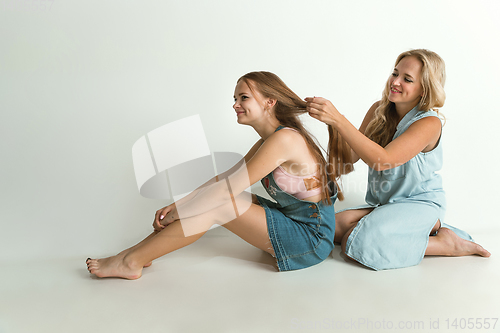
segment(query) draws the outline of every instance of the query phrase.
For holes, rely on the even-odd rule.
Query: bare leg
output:
[[[451,230],[447,228],[439,228],[436,236],[429,237],[429,242],[426,250],[425,255],[457,256],[477,255],[485,257],[489,257],[491,254],[480,245],[463,239],[459,237]]]
[[[353,227],[355,227],[357,223],[363,217],[371,212],[374,208],[365,208],[367,209],[348,210],[335,214],[335,232],[334,241],[340,244],[343,238],[346,233],[352,231]]]
[[[203,232],[186,237],[184,233],[183,226],[179,220],[170,224],[160,232],[127,251],[113,257],[102,259],[93,259],[88,261],[89,271],[99,277],[120,277],[130,279],[136,279],[141,276],[143,266],[155,259],[192,243],[201,238],[208,228]],[[253,245],[269,253],[274,255],[267,232],[267,226],[264,209],[258,205],[252,204],[246,212],[230,222],[223,225],[225,227]],[[230,203],[207,213],[183,220],[183,223],[205,224],[208,227],[231,214],[234,214],[234,205]]]

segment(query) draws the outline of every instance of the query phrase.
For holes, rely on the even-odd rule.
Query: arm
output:
[[[227,203],[231,202],[232,198],[236,197],[246,189],[267,175],[284,162],[290,159],[290,157],[294,152],[293,145],[289,143],[295,133],[288,131],[281,131],[273,134],[265,141],[250,160],[239,167],[237,171],[227,177],[227,181],[219,181],[211,185],[200,190],[196,196],[182,205],[182,218],[194,216],[204,213]]]
[[[331,102],[323,98],[315,97],[317,98],[307,98],[308,105],[307,109],[311,116],[336,128],[356,153],[368,166],[377,171],[389,169],[405,163],[422,151],[430,145],[435,143],[441,132],[441,124],[440,120],[434,117],[428,117],[417,121],[413,124],[400,136],[391,142],[385,147],[381,146],[367,138],[364,134],[359,131],[342,115],[338,111]]]
[[[364,134],[365,134],[366,130],[367,127],[371,120],[373,119],[375,111],[378,107],[380,103],[379,101],[373,104],[368,111],[365,116],[361,125],[358,131]],[[351,149],[352,161],[353,164],[357,162],[360,158],[353,149],[352,151]]]
[[[226,171],[212,178],[196,189],[189,194],[173,203],[160,209],[156,211],[153,226],[156,230],[160,230],[165,226],[159,221],[163,221],[164,224],[168,224],[174,221],[179,218],[178,216],[176,207],[179,207],[188,202],[197,196],[202,189],[215,183],[219,180],[227,178],[230,175],[236,172],[243,163],[247,163],[253,157],[264,141],[260,138],[251,148],[240,162],[236,163],[233,167]]]
[[[181,218],[185,218],[198,215],[228,203],[247,188],[263,178],[281,164],[290,158],[294,151],[293,146],[290,142],[294,134],[289,131],[279,131],[270,136],[267,140],[257,142],[245,157],[245,163],[239,163],[229,171],[236,170],[227,177],[228,181],[219,181],[205,187],[200,187],[195,195],[182,201],[182,206],[179,206],[179,201],[174,204],[182,208]],[[179,219],[177,212],[171,211],[161,224],[165,225]],[[231,186],[229,190],[227,183]]]
[[[186,196],[174,203],[178,206],[180,206],[189,201],[193,199],[200,191],[202,189],[222,179],[226,179],[230,175],[234,173],[240,168],[242,164],[248,163],[258,150],[264,141],[261,139],[256,142],[240,162],[236,163],[233,167],[222,173],[212,178],[202,185]]]

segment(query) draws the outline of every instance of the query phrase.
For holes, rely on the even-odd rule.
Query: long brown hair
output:
[[[274,107],[274,112],[275,116],[281,125],[295,129],[301,134],[305,141],[310,152],[320,167],[320,171],[322,186],[322,199],[324,203],[332,204],[329,192],[328,179],[336,183],[338,191],[338,199],[342,201],[344,197],[338,185],[338,181],[341,175],[351,172],[353,168],[351,154],[351,149],[347,143],[332,126],[328,126],[329,136],[328,150],[327,154],[328,164],[318,145],[315,137],[306,130],[299,119],[299,115],[306,113],[306,102],[298,96],[276,75],[269,72],[261,71],[259,72],[251,72],[241,77],[238,81],[242,80],[248,85],[251,90],[256,89],[266,98],[274,99],[277,101]]]
[[[423,64],[421,74],[421,83],[423,90],[423,95],[418,105],[418,110],[425,111],[431,110],[438,111],[437,108],[442,107],[446,98],[444,90],[444,86],[446,78],[445,69],[445,64],[442,58],[434,52],[423,49],[414,49],[400,54],[395,63],[396,67],[404,57],[412,56],[416,57]],[[391,141],[396,131],[398,123],[398,116],[393,102],[389,101],[390,85],[390,80],[388,79],[379,104],[374,113],[374,117],[368,125],[365,134],[373,141],[384,147]]]

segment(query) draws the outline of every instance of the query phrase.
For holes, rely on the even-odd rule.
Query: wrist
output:
[[[339,113],[336,117],[333,117],[329,124],[330,125],[337,129],[338,129],[344,125],[344,124],[347,120],[343,115]]]

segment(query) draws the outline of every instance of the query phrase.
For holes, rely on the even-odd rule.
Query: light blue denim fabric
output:
[[[329,183],[332,196],[330,197],[332,204],[328,205],[321,202],[317,203],[298,199],[282,190],[277,184],[271,172],[261,180],[262,184],[275,203],[257,195],[260,204],[265,210],[269,237],[274,251],[279,271],[295,270],[305,268],[319,263],[326,259],[334,247],[333,241],[335,230],[335,210],[333,204],[337,197],[337,192],[334,183]],[[280,130],[284,126],[279,126],[276,131]]]
[[[470,235],[461,230],[443,223],[446,207],[445,193],[442,187],[442,180],[440,175],[435,172],[442,168],[442,146],[440,141],[432,151],[425,153],[420,153],[406,163],[391,169],[380,171],[376,171],[370,168],[368,176],[368,187],[365,199],[368,205],[356,207],[349,209],[375,208],[372,212],[361,219],[349,237],[346,244],[346,254],[366,266],[376,270],[399,268],[417,265],[423,259],[427,246],[430,232],[439,218],[442,227],[450,228],[460,237],[467,240],[473,241]],[[435,111],[420,111],[416,107],[404,116],[398,125],[393,140],[405,132],[415,121],[431,116],[438,117]]]

